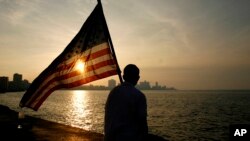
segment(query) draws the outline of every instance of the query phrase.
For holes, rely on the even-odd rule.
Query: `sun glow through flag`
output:
[[[78,33],[60,55],[38,76],[32,83],[22,98],[20,102],[20,107],[27,107],[37,111],[42,104],[53,91],[64,88],[72,88],[78,86],[100,79],[110,76],[118,74],[119,70],[119,67],[112,51],[109,40],[111,40],[109,36],[108,30],[102,8],[101,3],[98,3],[93,11],[85,22],[82,27]]]

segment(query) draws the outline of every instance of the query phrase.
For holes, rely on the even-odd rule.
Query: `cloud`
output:
[[[180,84],[184,87],[187,82],[193,80],[197,87],[201,79],[195,79],[196,72],[199,72],[199,78],[205,79],[205,73],[210,74],[210,77],[215,77],[223,75],[223,71],[227,69],[232,70],[224,75],[226,77],[232,76],[232,80],[236,80],[238,73],[245,74],[244,67],[249,65],[250,55],[249,57],[250,32],[249,5],[250,1],[217,0],[201,1],[193,0],[189,1],[183,0],[159,0],[155,1],[149,0],[103,0],[102,2],[105,15],[119,62],[121,66],[131,63],[139,64],[141,67],[164,68],[169,68],[149,71],[144,76],[152,76],[152,78],[163,78],[165,82],[170,76],[174,85]],[[1,55],[1,60],[11,59],[11,66],[15,66],[15,60],[9,58],[17,55],[18,60],[26,61],[30,60],[37,62],[42,60],[38,58],[46,58],[42,63],[44,67],[60,53],[76,34],[95,6],[98,1],[92,0],[83,1],[81,0],[20,0],[0,0],[0,52],[12,53],[14,55]],[[39,66],[30,66],[38,72],[43,69]],[[222,67],[220,73],[215,72],[217,67]],[[242,70],[238,72],[235,68]],[[26,53],[30,57],[25,57]]]
[[[10,1],[4,0],[0,2],[1,4],[0,8],[2,20],[6,20],[6,22],[7,22],[14,25],[20,24],[24,22],[25,18],[27,18],[30,14],[31,13],[35,11],[40,7],[38,7],[39,1],[37,0],[30,1],[28,0],[12,0]]]

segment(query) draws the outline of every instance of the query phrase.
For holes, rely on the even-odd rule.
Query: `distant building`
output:
[[[30,85],[29,81],[25,79],[22,81],[22,87],[24,90],[28,89],[28,88]]]
[[[13,76],[13,81],[16,82],[21,82],[22,80],[22,75],[17,73],[16,72]]]
[[[6,92],[8,89],[8,80],[9,82],[8,77],[0,77],[0,92]]]
[[[23,91],[27,90],[27,89],[30,85],[31,84],[27,81],[29,80],[22,80],[22,75],[17,73],[16,72],[13,76],[13,81],[10,81],[9,84],[8,91]]]
[[[112,88],[116,87],[116,81],[113,79],[112,79],[108,81],[108,88],[110,89],[114,89]]]
[[[152,85],[152,90],[166,90],[167,89],[166,86],[162,86],[158,84],[158,83],[157,81],[153,87]]]

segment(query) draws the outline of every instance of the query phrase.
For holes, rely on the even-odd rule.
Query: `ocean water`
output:
[[[149,132],[153,134],[161,136],[171,141],[194,140],[229,140],[229,124],[250,124],[250,91],[143,91],[147,98],[148,110],[148,118]],[[20,109],[18,106],[20,100],[24,93],[22,92],[0,94],[0,104],[5,105],[16,111],[22,111],[25,115],[29,115],[40,118],[93,131],[103,133],[104,107],[109,91],[97,91],[75,90],[62,90],[58,91],[55,91],[43,104],[37,112],[27,108]]]

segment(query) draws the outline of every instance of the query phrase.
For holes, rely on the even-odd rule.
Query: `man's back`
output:
[[[107,100],[105,108],[105,128],[104,126],[105,134],[105,140],[107,141],[120,140],[118,141],[127,140],[142,140],[143,136],[147,134],[148,130],[147,123],[147,110],[146,99],[143,93],[142,93],[138,90],[131,84],[126,82],[124,82],[124,83],[119,86],[118,86],[111,91]]]

